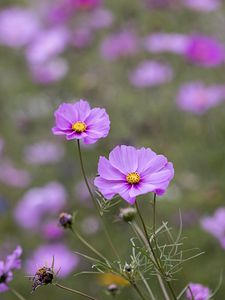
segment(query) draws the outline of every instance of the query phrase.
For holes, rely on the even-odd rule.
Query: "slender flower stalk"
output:
[[[93,203],[100,217],[100,218],[104,232],[105,235],[111,248],[115,254],[118,259],[119,257],[119,255],[116,249],[113,244],[106,227],[101,215],[99,208],[96,202],[96,200],[91,189],[85,172],[82,155],[81,151],[80,142],[78,138],[77,142],[79,158],[82,172],[83,177],[88,190]]]
[[[15,290],[15,289],[12,288],[10,289],[13,294],[20,300],[26,300],[20,293]]]
[[[156,299],[147,281],[141,272],[139,272],[139,274],[148,292],[152,300],[156,300]]]
[[[77,290],[66,287],[57,283],[53,284],[57,287],[62,289],[68,291],[77,295],[79,295],[85,298],[92,300],[97,300],[97,299],[84,293]]]
[[[149,246],[144,235],[142,231],[136,223],[137,222],[131,222],[130,224],[133,230],[141,242],[143,242],[143,244],[149,248]],[[170,300],[170,298],[168,294],[163,281],[160,274],[157,272],[157,274],[156,274],[160,287],[165,298],[165,300]],[[151,260],[157,271],[157,267],[157,266],[155,262],[151,256]],[[149,249],[150,255],[152,255],[151,250],[152,249]]]
[[[136,291],[139,295],[142,300],[146,300],[145,296],[143,294],[136,284],[134,283],[132,283],[132,285]]]
[[[189,292],[191,296],[191,300],[195,300],[194,297],[194,296],[190,287],[189,285],[187,288],[187,289]]]
[[[157,258],[156,256],[153,248],[150,241],[147,230],[144,220],[141,213],[137,202],[135,202],[135,204],[137,211],[138,214],[142,224],[145,236],[146,239],[149,247],[150,248],[155,262],[157,266],[157,268],[161,273],[161,267],[160,263]]]
[[[145,237],[150,248],[152,252],[152,254],[157,265],[157,268],[162,276],[163,279],[166,283],[169,289],[174,300],[177,300],[177,298],[170,283],[166,278],[166,275],[164,270],[161,264],[161,262],[156,255],[154,250],[151,244],[148,234],[146,226],[144,220],[142,216],[138,205],[137,202],[135,202],[136,208],[144,230]],[[155,212],[155,209],[154,210]]]
[[[156,193],[154,193],[153,204],[153,234],[155,240],[156,237],[156,233],[155,235],[156,231]]]
[[[70,229],[74,236],[75,236],[87,247],[100,258],[107,262],[108,261],[105,256],[104,256],[96,249],[85,240],[77,231],[72,228],[70,228]]]

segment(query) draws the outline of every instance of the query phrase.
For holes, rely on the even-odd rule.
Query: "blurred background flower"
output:
[[[91,107],[104,107],[110,117],[111,127],[108,137],[100,140],[92,146],[81,144],[84,162],[91,187],[94,191],[93,180],[96,176],[99,156],[108,157],[109,152],[117,145],[123,144],[154,149],[158,153],[163,153],[174,165],[176,175],[165,194],[157,202],[157,214],[158,226],[162,220],[168,220],[176,234],[181,226],[179,208],[183,217],[183,235],[189,238],[184,240],[184,249],[200,248],[205,254],[195,260],[188,262],[176,277],[174,284],[177,295],[190,282],[199,282],[213,292],[217,286],[221,266],[224,259],[225,240],[224,235],[225,154],[224,149],[225,116],[224,94],[225,90],[224,67],[225,39],[224,29],[225,17],[225,3],[221,0],[125,0],[121,1],[101,0],[2,0],[0,4],[0,100],[0,212],[1,222],[0,231],[1,241],[0,254],[3,261],[16,245],[22,245],[24,268],[18,272],[10,284],[27,296],[28,284],[23,275],[34,275],[38,264],[51,264],[53,255],[55,255],[56,272],[61,266],[60,276],[68,276],[68,285],[83,290],[99,299],[105,298],[104,288],[112,284],[127,287],[121,290],[118,299],[136,299],[136,294],[125,284],[111,274],[105,274],[105,284],[100,283],[98,276],[92,275],[71,276],[76,272],[92,269],[88,261],[78,258],[75,251],[91,255],[88,250],[66,230],[58,226],[58,214],[65,211],[71,214],[76,213],[74,225],[81,234],[100,251],[115,261],[102,234],[102,228],[85,185],[81,176],[75,141],[67,143],[63,137],[53,135],[51,129],[54,125],[54,112],[61,103],[83,98],[89,100]],[[124,206],[123,201],[118,205],[106,210],[105,217],[108,229],[123,261],[126,261],[132,235],[126,223],[117,221],[121,210]],[[48,298],[62,300],[62,295],[57,290],[41,289],[31,297],[35,300]],[[151,195],[140,197],[140,206],[146,218],[151,221]],[[222,285],[214,299],[223,299],[225,291]],[[4,300],[12,300],[12,294],[4,292]],[[153,278],[153,292],[159,294]]]

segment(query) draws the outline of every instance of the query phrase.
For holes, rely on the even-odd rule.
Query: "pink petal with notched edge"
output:
[[[162,195],[166,190],[174,175],[174,171],[172,163],[169,163],[166,157],[162,155],[158,155],[150,149],[141,148],[140,150],[130,146],[121,145],[114,148],[109,155],[109,160],[103,157],[100,157],[98,167],[99,177],[96,177],[94,184],[107,199],[112,199],[115,194],[119,194],[122,198],[131,204],[134,204],[136,196],[152,192],[154,192],[158,195]],[[140,177],[140,182],[132,184],[128,182],[126,178],[129,173],[133,173],[137,172]]]

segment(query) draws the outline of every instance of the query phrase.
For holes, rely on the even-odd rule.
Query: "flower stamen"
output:
[[[132,172],[130,173],[126,176],[126,178],[127,182],[131,184],[135,184],[139,183],[141,178],[140,179],[140,175],[136,172]]]
[[[72,125],[72,128],[75,132],[80,133],[84,132],[86,130],[87,126],[84,122],[78,121],[76,122]]]

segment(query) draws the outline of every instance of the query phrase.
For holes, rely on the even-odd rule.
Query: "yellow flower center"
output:
[[[72,128],[75,132],[80,133],[84,132],[85,131],[87,127],[85,123],[80,121],[78,121],[72,125]]]
[[[131,172],[133,173],[129,173],[126,177],[127,182],[131,184],[135,184],[139,183],[140,179],[141,179],[139,174],[136,172]]]

